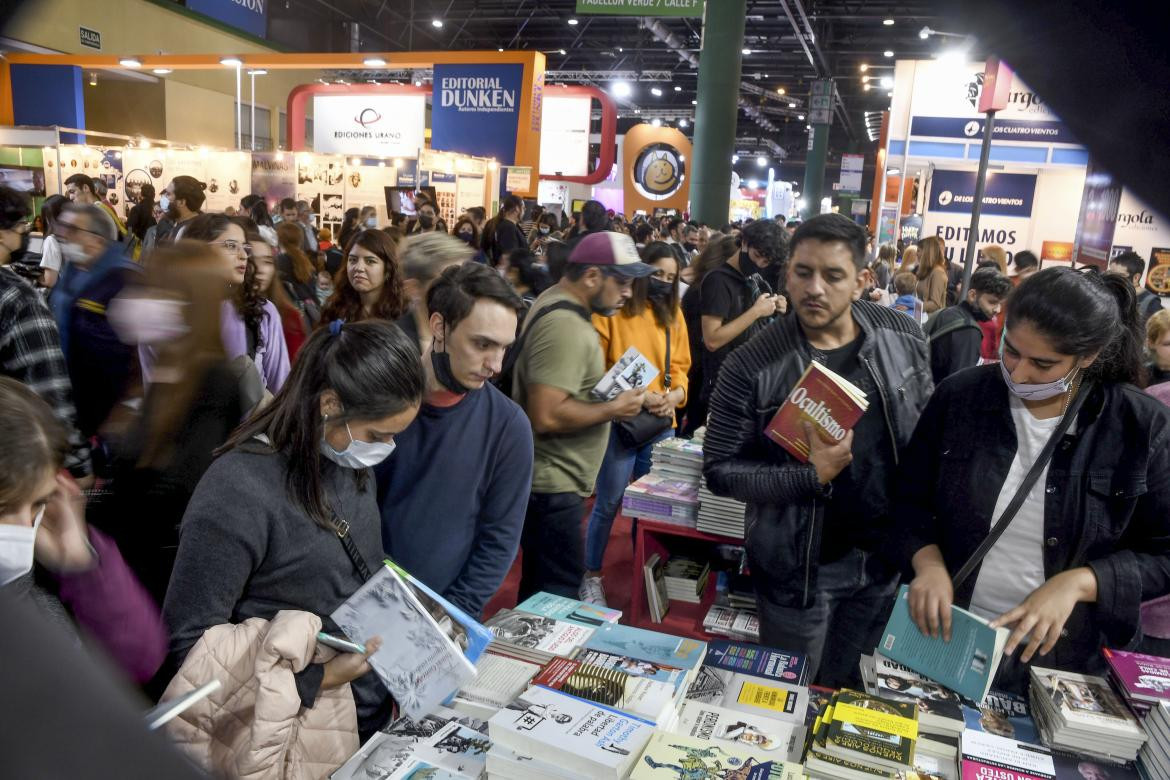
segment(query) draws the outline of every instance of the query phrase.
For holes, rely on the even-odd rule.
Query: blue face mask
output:
[[[351,443],[342,451],[336,451],[323,437],[320,443],[320,447],[322,454],[339,465],[347,468],[358,469],[372,467],[380,463],[390,456],[395,448],[395,442],[371,442],[359,441],[354,439],[347,423],[346,428]]]
[[[1022,400],[1029,401],[1039,401],[1051,399],[1066,393],[1071,389],[1073,381],[1080,369],[1079,365],[1074,367],[1066,376],[1051,382],[1036,384],[1020,384],[1013,381],[1011,375],[1003,361],[1003,342],[1002,339],[999,351],[999,358],[1002,377],[1010,392]]]

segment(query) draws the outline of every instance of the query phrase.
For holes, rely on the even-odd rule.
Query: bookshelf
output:
[[[674,600],[670,601],[670,607],[662,622],[657,624],[651,619],[646,595],[643,566],[648,557],[654,554],[668,555],[666,538],[685,538],[704,541],[713,544],[729,544],[742,545],[744,539],[704,533],[693,528],[668,523],[638,519],[635,537],[635,545],[632,567],[630,603],[625,622],[636,627],[707,641],[723,638],[710,634],[703,629],[703,619],[715,598],[716,578],[713,573],[709,579],[700,604],[690,604]]]

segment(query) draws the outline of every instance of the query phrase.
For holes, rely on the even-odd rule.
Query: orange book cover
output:
[[[808,367],[766,428],[765,434],[803,463],[808,461],[809,450],[801,421],[808,420],[824,441],[830,444],[840,442],[856,424],[867,408],[863,393],[834,372],[814,361]],[[846,388],[851,388],[857,393],[856,397]]]

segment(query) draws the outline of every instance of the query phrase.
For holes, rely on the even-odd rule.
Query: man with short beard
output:
[[[889,532],[890,503],[898,455],[904,449],[933,388],[925,338],[911,317],[860,299],[871,278],[865,263],[866,231],[841,214],[823,214],[802,223],[792,238],[785,285],[796,315],[779,319],[724,361],[711,404],[704,450],[704,474],[711,492],[747,503],[745,546],[759,606],[760,644],[808,654],[810,681],[833,688],[857,685],[859,655],[873,651],[893,602],[897,574],[875,554]],[[842,440],[829,444],[804,421],[809,461],[802,463],[763,433],[774,414],[787,399],[811,361],[820,363],[863,390],[869,407]],[[834,400],[824,401],[835,411]]]
[[[163,218],[159,220],[155,233],[155,244],[170,243],[179,238],[179,227],[202,213],[202,207],[205,201],[204,184],[193,177],[184,174],[173,178],[166,188],[158,204],[165,212]]]
[[[592,494],[609,439],[611,420],[635,417],[643,406],[645,388],[629,389],[610,401],[599,401],[590,394],[605,374],[604,356],[590,315],[614,316],[630,297],[634,278],[652,275],[655,267],[642,263],[631,238],[623,234],[606,231],[585,235],[570,254],[562,278],[535,301],[526,317],[512,379],[513,399],[526,411],[534,434],[533,481],[521,541],[524,553],[519,595],[521,600],[541,590],[576,599],[585,570],[582,527],[585,499]]]

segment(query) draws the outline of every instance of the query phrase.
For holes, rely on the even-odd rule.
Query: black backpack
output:
[[[518,324],[519,335],[512,345],[507,348],[500,373],[490,381],[509,398],[513,398],[513,376],[515,365],[523,348],[527,335],[540,319],[547,314],[559,310],[571,310],[588,322],[592,322],[590,313],[581,305],[568,301],[558,301],[540,310],[532,317],[532,321],[525,328],[526,312]]]

